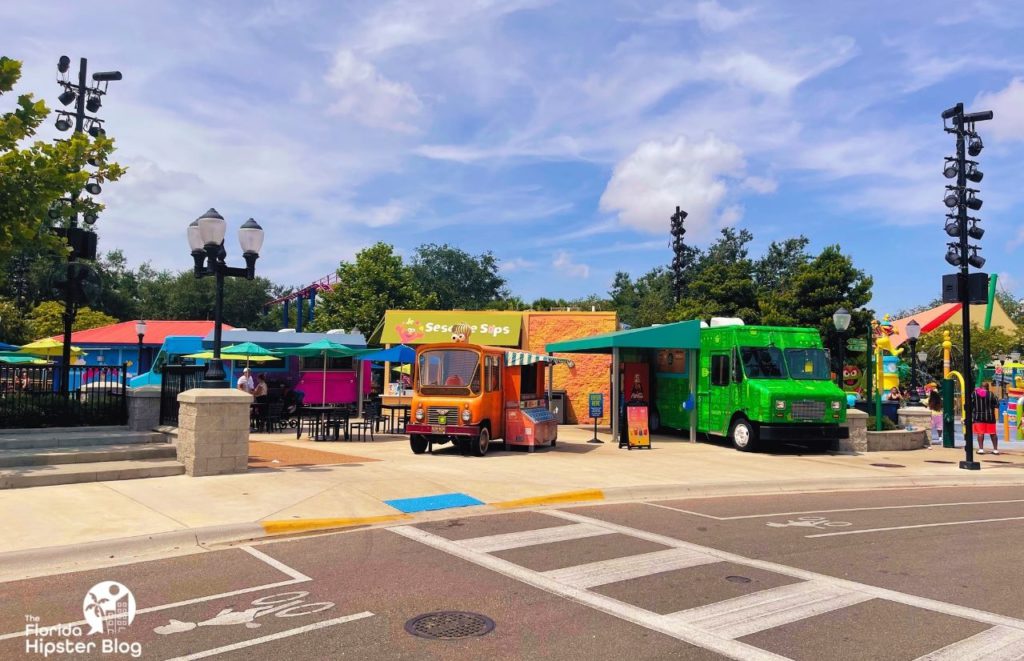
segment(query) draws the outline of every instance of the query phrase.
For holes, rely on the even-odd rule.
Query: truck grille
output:
[[[428,424],[439,425],[437,424],[455,425],[459,424],[458,419],[459,408],[452,406],[450,407],[428,407],[427,412],[427,420]],[[443,414],[446,418],[445,422],[441,424],[440,419]]]
[[[812,419],[819,420],[824,417],[826,406],[825,402],[805,400],[792,402],[792,417],[795,419]]]

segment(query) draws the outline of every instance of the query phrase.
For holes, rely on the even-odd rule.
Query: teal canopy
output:
[[[631,329],[550,343],[544,348],[551,353],[611,353],[613,348],[624,349],[630,348],[639,349],[700,349],[700,323],[698,319],[636,329]]]

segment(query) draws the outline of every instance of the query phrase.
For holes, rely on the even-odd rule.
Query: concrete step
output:
[[[123,427],[77,427],[73,428],[58,428],[27,430],[0,430],[0,450],[8,450],[38,448],[66,448],[93,445],[119,445],[153,443],[165,443],[168,438],[157,432],[146,431],[142,432],[131,431]]]
[[[23,488],[41,486],[133,479],[179,475],[184,473],[184,466],[173,459],[136,460],[78,463],[38,466],[24,466],[0,469],[0,489]]]
[[[35,466],[132,460],[175,458],[177,449],[168,443],[130,443],[128,444],[93,445],[48,448],[0,449],[0,468],[23,466]]]

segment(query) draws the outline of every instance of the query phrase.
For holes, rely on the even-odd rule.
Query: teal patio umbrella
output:
[[[367,352],[331,341],[330,339],[325,338],[308,344],[296,347],[279,349],[278,353],[282,355],[290,355],[302,357],[322,357],[323,361],[322,396],[321,401],[325,401],[326,385],[326,370],[327,358],[338,357],[354,357]],[[357,393],[357,400],[361,400],[361,393]]]
[[[247,363],[254,357],[267,358],[277,358],[281,356],[279,352],[271,350],[252,342],[246,342],[229,346],[221,349],[221,356],[230,356],[234,360],[240,360],[245,359]]]

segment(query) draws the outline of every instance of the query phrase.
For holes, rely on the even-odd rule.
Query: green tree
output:
[[[60,335],[64,332],[63,317],[64,307],[63,303],[55,301],[47,301],[36,306],[28,316],[29,332],[33,340]],[[72,327],[74,331],[86,330],[118,323],[119,320],[104,313],[87,307],[83,307],[79,309]]]
[[[12,300],[0,299],[0,342],[17,345],[26,343],[32,340],[29,326],[22,312]]]
[[[802,235],[780,242],[772,241],[764,255],[754,263],[753,275],[760,293],[764,297],[787,286],[798,270],[810,260],[810,256],[806,250],[810,240]]]
[[[474,256],[458,248],[449,245],[423,244],[416,249],[410,268],[420,288],[425,294],[433,295],[439,309],[457,309],[476,310],[485,308],[488,304],[507,297],[506,280],[499,274],[498,261],[490,251]]]
[[[665,267],[656,267],[634,281],[630,275],[624,272],[618,272],[609,291],[608,307],[616,311],[620,322],[631,327],[640,327],[668,322],[673,305],[672,273]]]
[[[754,237],[747,229],[737,231],[732,228],[724,228],[719,239],[709,247],[694,267],[687,286],[687,294],[671,312],[672,320],[703,319],[719,316],[742,318],[746,324],[757,324],[760,320],[757,289],[754,279],[754,262],[748,258],[748,246]]]
[[[852,258],[842,253],[838,245],[826,246],[819,255],[799,268],[790,281],[790,286],[786,288],[784,299],[788,305],[793,324],[817,328],[823,333],[823,337],[834,330],[832,316],[840,306],[852,311],[863,306],[871,299],[872,278],[853,265]]]
[[[191,271],[183,271],[167,279],[160,277],[157,285],[150,285],[148,293],[164,303],[164,308],[148,310],[149,314],[144,316],[151,319],[214,320],[215,278],[209,277],[196,279]],[[225,278],[222,321],[233,326],[246,328],[257,327],[264,315],[263,308],[272,297],[274,286],[267,278],[258,277],[252,280],[241,278]]]
[[[318,302],[313,328],[322,331],[334,328],[341,328],[358,331],[368,337],[372,334],[388,309],[421,309],[436,306],[435,296],[423,294],[412,271],[394,251],[393,246],[380,242],[359,252],[353,262],[341,262],[337,271],[339,280],[330,291],[324,292]]]
[[[24,146],[25,141],[32,138],[49,113],[44,101],[35,101],[31,94],[23,94],[17,97],[15,110],[0,114],[0,265],[6,265],[11,255],[25,246],[41,242],[55,249],[61,248],[61,243],[42,229],[50,223],[65,224],[75,213],[98,212],[104,207],[88,197],[77,196],[73,204],[61,205],[58,220],[50,219],[48,212],[56,201],[75,191],[80,191],[91,177],[101,182],[117,180],[124,172],[118,164],[107,160],[114,149],[113,140],[102,135],[92,139],[87,133],[73,133],[68,139],[51,143],[39,141]],[[0,95],[11,92],[21,76],[21,62],[0,56]],[[85,168],[90,162],[97,165],[91,172]]]

